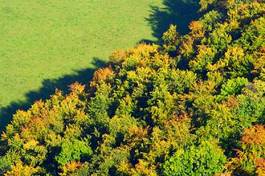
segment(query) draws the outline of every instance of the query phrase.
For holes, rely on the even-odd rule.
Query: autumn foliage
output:
[[[181,36],[177,31],[177,26],[172,25],[164,34],[162,38],[164,44],[158,45],[139,44],[134,48],[123,51],[116,51],[110,57],[110,61],[107,66],[96,71],[92,80],[86,85],[74,84],[70,86],[71,93],[65,94],[58,90],[49,100],[35,102],[28,111],[18,111],[14,114],[12,122],[7,126],[1,137],[0,150],[0,175],[7,175],[140,175],[152,176],[161,175],[258,175],[263,176],[265,172],[265,21],[265,2],[254,0],[241,0],[211,1],[201,0],[201,12],[205,14],[199,19],[190,23],[190,33]]]

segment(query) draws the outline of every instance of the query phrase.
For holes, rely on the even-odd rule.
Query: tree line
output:
[[[91,175],[152,176],[163,175],[167,176],[200,175],[250,175],[265,175],[265,12],[265,2],[261,0],[200,0],[201,10],[204,14],[200,19],[189,24],[190,33],[181,36],[177,31],[177,26],[173,25],[164,33],[162,45],[150,44],[139,44],[133,49],[114,51],[107,66],[96,71],[92,80],[86,86],[76,83],[69,86],[71,93],[65,94],[59,90],[49,99],[37,101],[29,110],[17,112],[1,137],[0,150],[0,175]]]

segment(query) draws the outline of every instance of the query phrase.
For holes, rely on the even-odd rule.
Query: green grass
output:
[[[37,91],[42,87],[43,80],[50,79],[56,79],[70,74],[74,74],[78,70],[94,67],[91,62],[94,57],[106,60],[111,53],[116,49],[131,47],[142,39],[156,40],[153,36],[151,27],[146,19],[150,15],[151,11],[150,5],[158,6],[162,6],[162,0],[0,0],[0,103],[0,107],[8,106],[11,102],[26,101],[26,96],[29,91]]]

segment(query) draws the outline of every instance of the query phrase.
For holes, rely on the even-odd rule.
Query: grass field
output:
[[[55,88],[63,89],[67,89],[67,85],[75,81],[87,82],[93,73],[94,69],[100,66],[114,50],[128,48],[133,46],[140,41],[145,40],[156,41],[167,28],[169,24],[173,23],[178,24],[178,28],[180,32],[185,33],[187,28],[187,23],[196,16],[196,9],[194,4],[188,3],[194,0],[0,0],[0,114],[0,129],[6,125],[15,111],[19,108],[27,108],[36,100],[42,98],[46,98],[54,92]]]
[[[27,101],[27,96],[29,91],[33,91],[37,92],[43,85],[43,81],[61,78],[65,75],[73,75],[78,74],[79,70],[96,67],[92,63],[95,58],[105,61],[114,49],[131,47],[142,39],[156,40],[152,34],[152,30],[150,25],[146,19],[151,13],[151,6],[162,6],[162,0],[59,0],[0,0],[0,101],[0,107],[8,106],[12,102]]]

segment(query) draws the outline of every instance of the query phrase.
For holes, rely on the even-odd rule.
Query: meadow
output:
[[[156,42],[172,23],[178,24],[180,32],[184,33],[187,29],[187,25],[190,20],[196,17],[196,8],[190,6],[189,0],[180,0],[176,1],[164,0],[91,0],[76,0],[72,1],[68,0],[29,0],[25,1],[21,0],[0,0],[0,34],[1,38],[0,43],[0,123],[2,127],[9,121],[13,113],[18,109],[23,108],[27,108],[35,101],[39,99],[46,99],[52,94],[56,88],[67,91],[68,85],[76,81],[87,83],[95,69],[103,65],[108,60],[108,56],[115,50],[129,48],[140,42]],[[183,13],[188,9],[191,13]]]
[[[1,38],[0,47],[0,107],[5,107],[11,104],[17,104],[16,108],[19,108],[19,102],[26,102],[35,99],[42,98],[54,91],[55,87],[65,87],[72,81],[79,81],[77,77],[81,79],[80,72],[87,75],[86,79],[89,77],[93,69],[103,63],[115,49],[122,49],[131,47],[142,39],[155,40],[155,38],[152,34],[152,29],[146,18],[150,15],[151,11],[150,6],[162,6],[162,0],[138,0],[134,1],[130,0],[76,0],[72,1],[68,0],[60,1],[62,0],[12,0],[8,1],[4,0],[0,0],[0,34]],[[54,80],[60,80],[58,84],[53,85]],[[46,91],[39,91],[45,87]],[[65,75],[71,75],[65,79]]]
[[[55,175],[108,175],[112,176],[127,175],[159,176],[214,175],[225,175],[229,176],[248,175],[265,176],[265,11],[265,2],[254,0],[231,0],[227,1],[209,0],[144,0],[92,0],[53,1],[40,0],[21,2],[14,0],[4,1],[0,0],[1,20],[0,46],[1,50],[1,81],[3,100],[0,116],[0,175]],[[121,52],[110,53],[121,47]],[[54,93],[55,88],[63,90]],[[19,107],[25,110],[15,112]],[[109,54],[112,61],[108,62]]]

